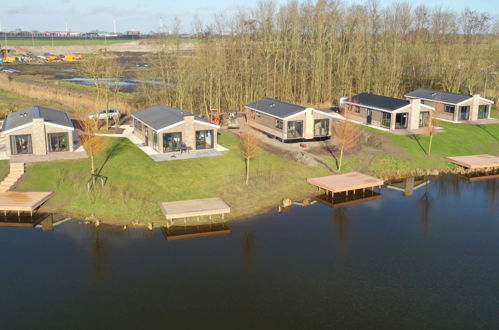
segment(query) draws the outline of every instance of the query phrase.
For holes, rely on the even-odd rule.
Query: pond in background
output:
[[[165,240],[165,230],[130,229],[125,231],[120,227],[103,225],[97,228],[75,220],[62,223],[45,232],[38,228],[0,228],[0,290],[3,303],[0,312],[2,329],[134,329],[157,328],[186,329],[316,329],[320,328],[441,329],[499,328],[499,179],[470,183],[455,176],[414,182],[412,194],[407,192],[404,183],[394,181],[392,189],[382,188],[383,198],[335,209],[318,202],[306,207],[295,205],[283,212],[272,212],[245,220],[229,223],[230,232],[217,236],[171,241]]]

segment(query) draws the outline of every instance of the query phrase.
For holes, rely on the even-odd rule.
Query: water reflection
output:
[[[426,180],[424,184],[425,189],[423,193],[420,197],[418,201],[418,206],[420,210],[421,217],[421,221],[425,235],[429,232],[431,215],[432,200],[431,197],[429,190],[429,185],[430,181]]]
[[[41,228],[42,231],[52,231],[55,226],[70,219],[60,215],[52,213],[36,212],[32,216],[26,213],[16,214],[12,213],[2,214],[0,217],[0,227],[23,228]]]
[[[164,239],[170,241],[184,239],[204,237],[210,236],[223,235],[229,234],[231,232],[230,229],[224,221],[220,223],[212,223],[199,225],[187,226],[182,226],[162,227],[161,229]]]
[[[426,185],[430,181],[426,177],[422,176],[413,177],[398,179],[393,179],[387,182],[386,186],[390,189],[399,191],[403,192],[403,196],[413,196],[414,191]]]
[[[335,226],[335,231],[339,249],[344,253],[346,252],[347,245],[350,228],[350,214],[348,208],[335,208],[332,214],[332,221],[334,228]]]
[[[323,204],[331,207],[336,208],[347,206],[369,201],[382,199],[383,195],[382,194],[369,189],[364,190],[360,189],[353,191],[347,192],[343,192],[335,193],[333,196],[324,194],[319,196],[314,197],[314,201],[315,200]]]

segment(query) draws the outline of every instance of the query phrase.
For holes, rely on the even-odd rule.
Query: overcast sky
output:
[[[159,0],[122,0],[118,1],[80,0],[19,0],[9,2],[3,1],[0,10],[0,22],[3,30],[12,30],[16,29],[48,31],[65,30],[66,22],[72,31],[88,31],[98,29],[104,31],[113,31],[113,20],[116,20],[117,32],[122,32],[132,29],[137,29],[144,33],[159,30],[160,19],[163,19],[166,31],[170,30],[173,17],[178,16],[183,22],[182,28],[183,32],[190,32],[192,19],[196,14],[204,21],[208,21],[218,12],[230,13],[235,11],[239,8],[251,8],[259,1],[253,0]],[[498,11],[497,0],[411,0],[410,4],[420,4],[435,5],[460,11],[466,7],[480,11],[485,11],[497,17]],[[381,4],[386,5],[398,0],[380,0]],[[286,3],[288,0],[277,0],[278,3]],[[351,0],[348,2],[363,3],[363,1]]]

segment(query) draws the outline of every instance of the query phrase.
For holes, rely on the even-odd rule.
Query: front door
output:
[[[372,110],[368,109],[367,110],[367,118],[366,123],[368,124],[372,124]]]

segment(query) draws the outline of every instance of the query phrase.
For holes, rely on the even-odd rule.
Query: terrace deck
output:
[[[313,178],[307,179],[307,182],[334,194],[338,192],[353,191],[361,189],[365,189],[383,185],[384,181],[380,179],[373,177],[357,172],[350,172],[350,173],[335,175]]]
[[[0,211],[4,211],[5,215],[9,211],[16,211],[20,216],[20,212],[29,212],[32,217],[34,211],[35,211],[53,196],[54,192],[5,192],[0,194]]]
[[[205,199],[201,199],[170,202],[164,202],[159,204],[167,220],[200,216],[221,215],[223,219],[224,214],[230,213],[230,208],[221,198],[209,198]]]
[[[482,154],[480,155],[462,156],[446,157],[450,162],[463,167],[471,169],[490,168],[499,167],[499,157],[487,154]]]

